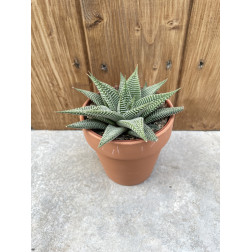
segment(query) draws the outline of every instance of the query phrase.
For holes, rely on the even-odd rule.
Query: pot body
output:
[[[174,120],[175,116],[172,114],[166,124],[161,130],[155,133],[159,141],[155,142],[146,142],[140,139],[138,140],[114,140],[106,144],[99,148],[98,149],[98,145],[102,137],[91,130],[83,129],[84,134],[87,141],[91,147],[95,150],[104,169],[109,178],[115,182],[122,185],[127,185],[127,186],[139,184],[146,180],[150,175],[158,158],[160,152],[169,139],[171,134]],[[167,103],[169,107],[173,106],[171,102],[167,99]],[[83,106],[89,105],[90,100],[87,100]],[[84,116],[80,116],[80,120],[84,120]]]

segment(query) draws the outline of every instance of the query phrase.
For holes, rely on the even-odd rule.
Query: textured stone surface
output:
[[[162,251],[173,252],[212,252],[219,251],[219,132],[173,132],[169,142],[161,152],[151,177],[142,184],[131,187],[118,185],[108,179],[94,151],[88,146],[81,131],[32,131],[32,247],[37,252],[65,251],[82,252],[86,251],[123,252],[158,252]]]

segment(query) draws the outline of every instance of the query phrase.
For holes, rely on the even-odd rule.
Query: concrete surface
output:
[[[65,251],[82,252],[86,251],[123,252],[166,252],[212,252],[219,251],[219,132],[184,132],[174,131],[168,143],[161,152],[151,177],[146,181],[138,186],[128,187],[118,185],[108,179],[94,151],[88,146],[81,131],[32,131],[32,249],[37,252],[61,252]]]

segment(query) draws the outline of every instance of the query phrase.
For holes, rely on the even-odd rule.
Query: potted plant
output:
[[[98,80],[91,74],[88,75],[100,93],[96,93],[80,89],[75,89],[90,98],[84,103],[82,107],[58,112],[62,113],[75,114],[80,116],[80,121],[69,125],[67,127],[83,129],[85,137],[90,146],[95,150],[104,168],[107,175],[115,182],[122,185],[135,185],[140,183],[147,179],[151,173],[162,148],[167,142],[170,137],[173,125],[175,114],[183,110],[185,107],[174,107],[169,99],[172,95],[176,93],[179,89],[170,92],[157,94],[157,90],[168,80],[166,80],[148,87],[146,83],[142,89],[140,86],[138,75],[138,68],[136,68],[132,75],[127,79],[120,73],[120,84],[118,89]]]

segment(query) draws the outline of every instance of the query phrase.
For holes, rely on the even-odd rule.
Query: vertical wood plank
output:
[[[220,126],[220,64],[219,60],[220,54],[219,33],[220,17],[219,0],[194,0],[193,3],[186,44],[185,54],[184,54],[181,74],[178,85],[182,87],[175,105],[179,106],[184,105],[185,109],[183,113],[177,115],[175,120],[174,129],[183,130],[219,130]]]
[[[77,107],[82,105],[86,98],[81,94],[73,90],[71,86],[91,90],[92,86],[87,77],[88,65],[87,53],[85,47],[85,38],[80,8],[80,4],[79,0],[71,1],[60,0],[56,1],[44,0],[32,0],[32,12],[31,29],[32,39],[31,43],[32,55],[32,83],[31,87],[32,115],[32,129],[65,129],[65,125],[78,120],[76,116],[65,115],[56,113],[54,111],[62,110]]]
[[[82,6],[84,27],[89,51],[89,58],[91,65],[91,70],[97,78],[112,85],[119,84],[119,73],[121,72],[128,77],[133,71],[138,63],[139,69],[139,75],[142,86],[146,80],[149,86],[164,79],[168,78],[168,82],[160,91],[164,92],[173,90],[177,88],[178,77],[186,32],[187,28],[191,1],[187,0],[163,0],[151,1],[141,0],[135,1],[131,0],[127,1],[123,0],[116,1],[82,0]],[[171,68],[167,67],[167,62],[171,60]]]

